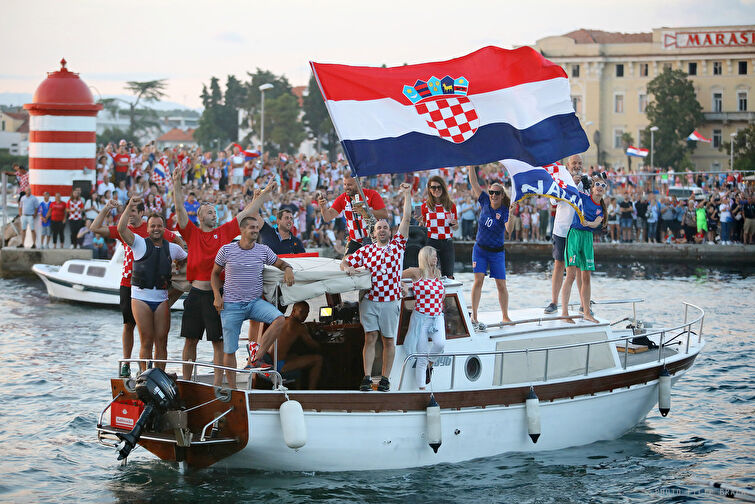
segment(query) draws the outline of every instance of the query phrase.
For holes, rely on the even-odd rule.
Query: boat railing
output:
[[[253,382],[252,376],[257,375],[270,380],[274,390],[280,389],[283,385],[284,381],[280,373],[271,367],[261,367],[257,368],[241,369],[199,361],[189,361],[170,359],[143,359],[131,358],[127,359],[118,359],[118,369],[124,363],[143,363],[147,369],[156,364],[178,364],[182,366],[187,365],[193,366],[191,381],[198,382],[198,368],[201,367],[211,369],[213,373],[216,370],[248,375],[247,389],[251,391]]]
[[[686,336],[686,340],[683,355],[689,354],[690,338],[696,335],[698,344],[702,342],[703,326],[705,313],[703,309],[691,303],[683,302],[684,308],[684,322],[679,325],[654,331],[595,341],[534,348],[463,352],[443,353],[413,353],[406,356],[403,360],[398,389],[402,388],[407,365],[412,359],[423,358],[451,357],[451,381],[449,390],[453,390],[455,385],[456,369],[456,361],[458,357],[485,356],[501,356],[500,373],[503,378],[504,362],[506,355],[525,354],[528,362],[530,354],[544,353],[543,374],[542,382],[548,382],[548,369],[550,354],[555,351],[567,349],[586,348],[585,354],[584,375],[588,375],[590,371],[591,347],[600,345],[623,343],[621,368],[626,371],[631,340],[639,336],[659,336],[657,362],[661,362],[664,358],[663,353],[664,348],[674,343],[679,337]],[[696,316],[690,320],[689,308],[697,310]],[[692,328],[700,324],[696,333]]]
[[[584,318],[582,314],[577,315],[561,316],[546,316],[515,320],[508,322],[497,322],[486,325],[486,329],[492,328],[512,326],[531,323],[536,323],[540,325],[544,322],[571,319],[569,320]],[[644,298],[629,298],[631,299],[609,300],[592,300],[590,305],[632,304],[633,312],[633,319],[636,320],[636,303],[644,302]],[[580,302],[573,302],[568,306],[580,306]]]

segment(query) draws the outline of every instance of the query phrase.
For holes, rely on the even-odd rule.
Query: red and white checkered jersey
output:
[[[156,213],[162,215],[164,204],[162,197],[160,195],[156,195],[155,198],[154,203],[147,203],[145,204],[147,211],[147,215],[151,215],[152,213]]]
[[[84,200],[80,198],[77,200],[69,199],[66,205],[68,212],[68,220],[83,220]]]
[[[344,192],[335,199],[331,207],[339,213],[343,211],[347,224],[350,239],[359,242],[366,236],[365,225],[361,216],[352,210],[352,198]],[[368,206],[374,210],[380,210],[385,208],[384,201],[377,191],[369,189],[362,189],[367,200]]]
[[[440,315],[443,311],[443,302],[445,294],[445,289],[442,280],[435,278],[423,278],[413,282],[412,287],[415,298],[415,310],[426,315]]]
[[[443,240],[452,238],[453,230],[449,222],[451,220],[458,220],[458,215],[456,207],[453,203],[450,211],[448,211],[440,204],[435,205],[435,209],[429,210],[427,201],[422,202],[421,211],[425,226],[427,229],[428,237],[434,239]]]
[[[381,247],[374,243],[362,247],[352,254],[346,257],[347,263],[353,267],[364,267],[371,272],[371,289],[366,297],[371,300],[380,302],[395,301],[401,299],[401,289],[400,284],[403,265],[403,258],[407,241],[401,234],[397,233],[385,247]]]
[[[130,287],[133,267],[133,251],[122,239],[117,229],[117,226],[108,226],[111,238],[121,241],[124,249],[124,256],[121,281],[120,286]],[[143,222],[137,229],[129,225],[129,229],[136,235],[146,238],[148,237],[147,222]],[[165,230],[164,235],[164,239],[171,242],[174,240],[175,235],[176,234],[169,230]]]
[[[28,171],[24,173],[16,175],[19,187],[19,192],[24,192],[27,194],[31,194],[30,190],[29,175]]]

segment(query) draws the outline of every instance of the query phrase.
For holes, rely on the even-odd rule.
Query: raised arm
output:
[[[323,193],[320,193],[317,199],[318,203],[324,222],[330,222],[338,216],[339,212],[329,206],[328,202]]]
[[[258,215],[263,204],[270,195],[271,195],[277,184],[273,176],[271,178],[266,187],[248,205],[242,211],[237,214],[236,218],[239,223],[245,218],[249,216],[256,216]]]
[[[182,187],[182,168],[178,165],[174,170],[172,175],[173,183],[173,197],[179,229],[182,229],[186,227],[189,221],[187,212],[184,206],[184,199]]]
[[[120,217],[117,228],[122,240],[128,245],[133,246],[135,239],[135,235],[128,227],[129,214],[136,205],[141,202],[141,198],[135,196],[130,198],[129,202]]]
[[[93,232],[98,234],[106,238],[111,238],[110,232],[108,226],[103,225],[103,222],[108,213],[118,206],[117,201],[113,200],[108,200],[100,211],[95,219],[91,224],[89,229]]]
[[[478,199],[481,193],[482,193],[482,189],[479,184],[478,180],[475,166],[469,166],[469,173],[468,177],[475,199]]]
[[[411,186],[407,183],[402,183],[398,192],[403,193],[404,201],[402,219],[399,226],[398,231],[404,238],[408,238],[409,225],[411,220],[412,209],[411,194]]]

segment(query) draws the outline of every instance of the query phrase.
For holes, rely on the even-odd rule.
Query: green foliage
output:
[[[317,139],[318,145],[324,145],[328,150],[330,159],[334,158],[337,140],[336,133],[326,107],[325,103],[314,75],[311,75],[308,87],[308,95],[303,97],[303,107],[304,113],[303,120],[313,138]]]
[[[122,130],[118,128],[107,128],[101,133],[97,135],[97,143],[101,145],[106,145],[111,142],[117,145],[121,139],[125,139],[128,141],[132,141],[135,139],[133,137],[129,136],[127,132]]]
[[[221,148],[226,145],[231,138],[235,138],[235,134],[231,137],[228,132],[224,129],[224,116],[226,112],[218,79],[212,76],[209,91],[205,85],[201,95],[204,110],[200,118],[198,127],[193,136],[204,149]]]
[[[621,138],[622,145],[625,152],[628,147],[634,144],[634,140],[631,134],[627,132],[623,132]],[[627,154],[627,169],[631,172],[632,161],[632,157]]]
[[[734,146],[734,165],[732,169],[742,171],[755,171],[755,124],[751,124],[746,128],[739,131],[733,140]],[[732,142],[722,142],[719,150],[723,152],[730,153],[731,145]]]
[[[28,168],[28,156],[22,156],[12,155],[9,153],[9,149],[0,149],[0,171],[8,171],[12,170],[13,164],[17,164],[25,166]],[[9,175],[9,180],[15,180],[14,177]]]
[[[686,142],[685,138],[703,122],[702,108],[696,98],[694,88],[684,71],[679,70],[672,70],[665,68],[663,72],[651,81],[646,88],[651,97],[646,110],[650,125],[642,131],[642,144],[650,146],[650,126],[656,126],[660,129],[654,133],[654,164],[658,167],[672,167],[678,169],[685,158],[695,150],[696,142]]]
[[[291,94],[282,94],[276,98],[266,99],[265,122],[265,152],[275,155],[281,152],[296,154],[302,141],[306,138],[304,125],[299,120],[300,109],[297,98]]]

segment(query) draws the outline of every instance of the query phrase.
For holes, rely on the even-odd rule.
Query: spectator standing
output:
[[[694,200],[692,199],[687,201],[685,212],[682,218],[682,226],[687,243],[694,243],[696,232],[697,234],[697,213]]]
[[[38,214],[40,215],[41,227],[41,248],[44,249],[49,248],[49,245],[51,233],[50,208],[51,202],[49,192],[45,191],[43,194],[43,198],[38,207]]]
[[[619,204],[619,218],[621,234],[620,240],[626,244],[632,241],[632,214],[634,210],[630,194],[627,190],[623,196],[622,200]]]
[[[421,206],[421,223],[427,230],[427,244],[436,250],[442,275],[453,279],[455,257],[455,253],[452,235],[454,230],[458,228],[458,215],[456,206],[451,200],[445,182],[441,177],[436,175],[428,179],[425,199]]]
[[[64,227],[66,219],[66,203],[62,201],[60,193],[55,193],[55,200],[50,205],[50,218],[53,244],[54,248],[58,248],[58,240],[60,240],[60,248],[64,248]]]
[[[642,191],[639,201],[635,202],[635,210],[637,218],[637,231],[638,229],[637,240],[640,242],[647,242],[648,238],[647,223],[649,202],[648,204],[646,193]]]
[[[743,244],[750,244],[755,243],[755,193],[750,193],[746,203],[743,206],[744,223],[743,228]]]
[[[32,244],[31,248],[36,248],[36,216],[38,212],[39,202],[37,198],[30,192],[22,194],[20,201],[20,206],[22,234],[22,248],[25,240],[26,232],[27,228],[31,228]]]
[[[66,205],[66,212],[69,225],[71,244],[71,248],[77,248],[79,244],[77,239],[79,230],[84,226],[84,202],[81,196],[81,189],[77,187],[73,189],[72,195],[69,199]]]
[[[655,201],[655,195],[651,193],[647,214],[647,234],[648,242],[654,243],[658,243],[657,236],[660,204]]]

